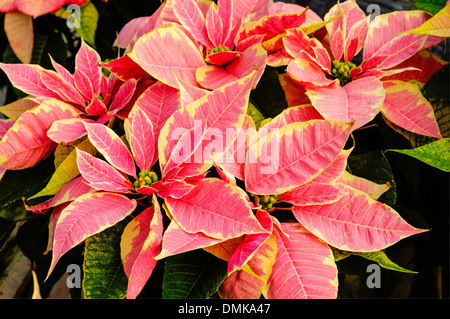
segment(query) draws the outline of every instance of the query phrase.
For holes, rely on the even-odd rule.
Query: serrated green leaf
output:
[[[432,15],[434,15],[440,11],[445,5],[447,0],[418,0],[414,2],[413,2],[410,7],[412,9],[416,9],[424,11]]]
[[[396,186],[390,164],[382,151],[376,150],[361,154],[348,156],[348,168],[351,173],[357,176],[365,178],[378,184],[382,184],[389,182],[390,186],[389,190],[382,194],[378,200],[390,206],[394,205],[396,201]]]
[[[84,297],[87,299],[122,299],[126,297],[128,281],[123,269],[120,254],[120,241],[123,230],[129,220],[129,218],[101,232],[86,239],[85,244],[85,254],[83,266],[84,275],[83,284]]]
[[[352,252],[352,254],[363,257],[363,258],[377,262],[380,266],[386,269],[391,270],[407,273],[417,273],[416,271],[412,271],[404,268],[398,265],[389,259],[387,255],[382,251],[377,251],[373,252]]]
[[[209,298],[217,291],[227,274],[227,263],[202,250],[197,250],[169,257],[165,261],[165,270],[163,278],[163,292],[162,297],[168,299],[175,299],[192,298],[205,299]]]
[[[450,138],[443,138],[431,143],[412,149],[389,149],[386,151],[392,151],[404,154],[415,158],[429,165],[437,168],[446,172],[450,172]]]

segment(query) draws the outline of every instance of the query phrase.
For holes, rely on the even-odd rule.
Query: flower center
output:
[[[228,47],[224,46],[218,46],[220,47],[216,47],[211,50],[209,54],[214,54],[219,52],[223,50],[224,51],[231,51]]]
[[[341,62],[334,60],[332,64],[331,72],[333,76],[339,79],[341,87],[342,86],[343,86],[352,80],[350,78],[349,75],[350,71],[356,67],[356,65],[351,62]]]
[[[134,183],[135,190],[136,189],[140,187],[149,186],[151,186],[153,182],[154,183],[158,181],[158,177],[156,173],[152,171],[146,170],[145,171],[141,171],[138,178]]]
[[[277,203],[278,195],[259,195],[251,194],[249,195],[253,198],[254,202],[257,206],[261,205],[261,208],[264,210],[268,211],[272,209],[274,204]]]

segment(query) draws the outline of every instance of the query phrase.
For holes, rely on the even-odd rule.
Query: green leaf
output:
[[[407,273],[417,273],[417,272],[406,269],[392,262],[384,252],[385,251],[376,251],[374,252],[352,252],[352,254],[363,257],[364,258],[370,260],[375,261],[382,267],[386,269],[391,270]]]
[[[217,291],[227,274],[227,266],[226,262],[202,250],[197,250],[169,257],[165,260],[165,270],[163,278],[163,291],[162,298],[175,299],[192,298],[205,299],[209,298]]]
[[[56,168],[55,172],[52,176],[46,187],[38,193],[27,199],[29,200],[40,197],[44,196],[48,196],[55,195],[62,187],[75,178],[79,175],[79,172],[76,161],[77,156],[76,149],[72,147],[72,150],[62,161]],[[76,147],[79,149],[89,153],[94,156],[96,152],[95,148],[87,138],[80,143]],[[55,163],[57,157],[61,161],[62,156],[55,157]],[[65,150],[69,147],[64,146],[60,146]]]
[[[248,115],[252,118],[255,125],[255,128],[258,129],[261,125],[262,121],[265,119],[261,112],[260,112],[256,106],[251,103],[250,102],[248,106],[247,115]]]
[[[410,9],[414,9],[413,8],[424,11],[432,15],[434,15],[440,11],[445,5],[447,0],[418,0],[414,2],[411,5]]]
[[[27,198],[41,190],[45,185],[54,172],[53,157],[50,157],[29,168],[22,170],[7,170],[0,183],[0,208],[12,203],[23,198]]]
[[[439,70],[433,74],[421,90],[424,97],[431,101],[449,101],[449,93],[450,81],[449,64],[443,67]]]
[[[285,93],[280,83],[278,72],[275,68],[270,67],[266,67],[264,72],[259,82],[255,89],[251,91],[250,96],[251,100],[255,103],[255,105],[265,118],[271,117],[272,118],[279,114],[288,107],[286,99]]]
[[[95,48],[95,34],[97,27],[99,15],[97,10],[95,6],[92,2],[88,0],[81,7],[80,28],[76,29],[78,34],[89,44]]]
[[[415,158],[429,165],[437,168],[441,170],[446,172],[450,172],[450,138],[443,138],[429,144],[424,145],[413,149],[389,149],[386,151],[392,151],[404,154]]]
[[[80,28],[76,28],[78,35],[82,38],[89,44],[95,48],[95,35],[98,23],[99,17],[98,11],[93,3],[89,0],[80,7],[80,22],[76,21],[76,16],[69,11],[68,12],[64,6],[54,13],[56,16],[66,20],[70,18],[73,25],[76,26],[79,22]]]
[[[97,234],[90,237],[85,240],[85,254],[83,266],[84,274],[83,284],[84,296],[87,299],[122,299],[126,297],[128,281],[123,269],[120,253],[120,241],[123,230],[129,220],[129,218]]]
[[[391,270],[407,273],[417,273],[417,272],[406,269],[398,265],[392,261],[387,256],[384,251],[366,252],[354,252],[344,251],[331,247],[333,252],[335,261],[339,261],[353,255],[359,256],[369,260],[377,262],[380,266],[386,269]]]
[[[382,151],[374,150],[376,151],[370,151],[362,154],[349,156],[348,161],[348,168],[351,173],[357,176],[365,178],[379,184],[389,182],[390,186],[389,190],[382,194],[378,200],[390,206],[394,205],[396,201],[396,186],[390,164]]]

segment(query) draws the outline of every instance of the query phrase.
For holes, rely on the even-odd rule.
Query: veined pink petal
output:
[[[412,11],[398,11],[378,16],[371,22],[369,28],[364,46],[363,59],[366,60],[375,55],[378,50],[384,46],[390,45],[390,41],[397,37],[400,33],[411,30],[423,24],[429,17],[425,12],[417,10]],[[424,48],[437,43],[438,39],[435,37],[425,35],[421,37],[425,39],[422,48]],[[406,36],[407,34],[398,36],[401,37]]]
[[[406,82],[412,80],[418,81],[422,83],[426,83],[433,74],[444,66],[449,63],[439,58],[434,54],[427,50],[421,50],[410,58],[397,65],[395,69],[405,70],[400,73],[389,74],[389,75],[384,77],[383,80],[401,80]]]
[[[254,216],[243,195],[236,187],[226,183],[219,179],[212,178],[210,179],[203,179],[191,182],[196,187],[186,195],[178,199],[166,198],[165,202],[171,214],[181,228],[185,231],[191,233],[201,232],[206,235],[218,239],[228,239],[240,236],[244,234],[250,234],[261,233],[265,231]]]
[[[74,79],[72,74],[66,69],[61,65],[55,61],[54,60],[51,56],[50,54],[49,57],[53,67],[63,80],[64,80],[72,86],[74,87]]]
[[[87,133],[84,123],[94,123],[94,121],[90,119],[84,118],[70,118],[68,119],[58,120],[53,122],[53,123],[47,132],[47,136],[51,139],[56,142],[65,144],[73,141],[83,136]]]
[[[242,52],[244,51],[250,47],[255,44],[262,44],[263,38],[264,40],[264,35],[254,35],[240,41],[236,44],[236,49],[234,50],[238,52]]]
[[[272,271],[272,267],[275,261],[277,249],[277,240],[275,234],[271,234],[252,255],[252,256],[245,266],[240,270],[235,271],[227,276],[220,286],[218,293],[222,299],[259,299],[263,290]]]
[[[182,197],[191,191],[195,186],[184,181],[173,180],[169,180],[169,181],[164,182],[158,190],[158,196],[162,198],[165,198],[169,196],[173,198],[180,198]]]
[[[85,123],[85,125],[88,135],[90,141],[112,166],[131,176],[136,176],[136,172],[134,162],[130,152],[121,139],[113,130],[104,125],[97,123]]]
[[[116,76],[122,80],[125,81],[133,78],[138,80],[139,79],[151,77],[142,67],[129,57],[129,54],[126,54],[121,57],[111,61],[101,64],[101,66],[109,70]]]
[[[206,127],[205,132],[199,131],[199,134],[206,134],[209,130],[213,129],[221,131],[223,136],[227,129],[236,129],[240,128],[244,120],[246,112],[250,90],[256,72],[252,72],[244,78],[224,86],[206,95],[172,114],[165,124],[161,131],[158,143],[159,152],[159,160],[162,167],[166,164],[178,142],[179,137],[187,131],[195,127],[196,124],[201,123],[200,127]],[[190,162],[202,166],[204,165],[200,158],[200,163],[193,160]],[[227,143],[224,143],[223,151],[228,147]],[[211,141],[205,140],[205,147]],[[194,141],[196,132],[194,131]],[[192,152],[194,150],[190,149],[188,151]]]
[[[126,226],[122,235],[121,244],[121,257],[125,273],[128,278],[127,298],[132,299],[136,298],[151,275],[154,268],[157,262],[155,258],[161,251],[161,247],[163,228],[161,209],[155,196],[153,196],[153,205],[145,210],[136,217]]]
[[[272,220],[269,214],[266,211],[258,210],[255,215],[261,225],[267,232],[259,234],[249,234],[245,236],[243,240],[234,251],[229,260],[228,261],[228,272],[229,274],[236,270],[240,270],[254,255],[256,252],[269,237],[272,233],[273,229],[273,225]]]
[[[354,129],[362,126],[372,120],[381,109],[385,96],[385,90],[380,80],[373,76],[354,80],[342,87],[337,84],[331,86],[318,88],[307,88],[306,93],[313,105],[325,119],[346,122],[355,121]]]
[[[43,72],[47,71],[41,67],[37,65],[19,64],[8,64],[0,63],[0,67],[6,74],[14,87],[15,87],[26,93],[39,97],[43,97],[51,99],[61,99],[58,95],[43,85],[41,77]]]
[[[113,45],[119,47],[124,48],[128,51],[132,50],[135,43],[139,37],[153,30],[160,18],[162,12],[165,6],[163,3],[151,16],[147,17],[140,17],[133,19],[126,24],[121,30],[118,35]]]
[[[160,132],[166,121],[176,110],[180,108],[180,91],[161,82],[156,82],[142,93],[136,101],[136,106],[142,109],[151,121],[154,129],[155,138],[158,139]]]
[[[48,89],[52,91],[57,94],[60,98],[62,100],[69,103],[74,103],[84,107],[85,103],[83,97],[74,86],[62,78],[58,73],[52,71],[44,70],[41,74],[42,85]]]
[[[372,198],[377,199],[390,188],[390,183],[378,184],[376,183],[361,177],[356,176],[345,171],[337,183],[341,183],[361,191],[367,194]]]
[[[12,127],[15,122],[15,120],[5,119],[0,119],[0,140],[1,140],[8,130]]]
[[[139,193],[147,196],[151,196],[157,192],[159,190],[151,186],[143,186],[136,189],[135,190]]]
[[[223,45],[224,41],[227,37],[230,29],[230,24],[225,25],[227,29],[225,33],[224,27],[224,23],[230,23],[230,21],[222,21],[222,17],[219,14],[218,9],[213,5],[211,5],[207,13],[205,22],[207,34],[210,41],[213,47],[218,47]],[[229,1],[222,1],[218,4],[223,6],[223,3],[232,3]],[[232,47],[228,49],[233,49]]]
[[[332,252],[328,245],[306,230],[302,225],[295,223],[281,223],[281,229],[275,228],[275,233],[277,237],[277,254],[275,262],[264,293],[264,297],[272,299],[305,299],[320,298],[325,299],[336,298],[338,288],[337,269]]]
[[[4,30],[11,48],[17,57],[22,63],[27,64],[31,62],[33,47],[34,38],[32,17],[28,15],[21,12],[16,11],[14,12],[6,12],[4,19]]]
[[[42,15],[49,13],[56,10],[67,2],[67,0],[57,0],[53,1],[37,0],[19,1],[15,0],[9,0],[7,1],[3,1],[2,4],[1,12],[18,11],[22,12],[35,18]],[[77,4],[81,5],[85,1],[79,0]]]
[[[136,163],[142,172],[150,168],[157,161],[156,152],[156,141],[152,122],[150,120],[144,111],[137,105],[131,110],[129,117],[125,121],[125,129],[127,133],[127,139],[129,143]],[[126,128],[129,127],[129,130]]]
[[[221,67],[210,65],[196,69],[196,76],[197,82],[207,89],[216,89],[222,86],[243,78],[256,70],[257,74],[254,78],[253,87],[256,87],[257,84],[263,72],[264,72],[267,58],[267,54],[260,44],[254,44],[243,52],[240,57],[237,58],[223,67]]]
[[[81,174],[88,183],[88,185],[99,190],[107,191],[115,193],[131,193],[130,189],[134,186],[120,173],[113,167],[104,161],[94,157],[88,153],[77,149],[77,165]]]
[[[215,245],[224,241],[223,239],[218,239],[210,237],[200,232],[194,233],[189,233],[183,230],[176,222],[172,220],[164,234],[162,245],[161,253],[155,257],[158,260],[160,260],[167,257],[185,252],[203,248]]]
[[[99,116],[107,112],[107,109],[105,104],[96,96],[94,96],[88,106],[86,106],[85,110],[87,114],[95,116]]]
[[[382,69],[388,69],[393,67],[410,58],[425,46],[427,38],[427,36],[416,34],[406,34],[402,35],[399,35],[376,51],[373,55],[365,60],[361,66],[364,72],[375,68]]]
[[[323,184],[311,182],[304,185],[295,188],[287,192],[280,195],[278,199],[279,201],[283,201],[291,203],[297,206],[315,205],[328,204],[338,201],[342,197],[349,193],[344,190],[338,187],[331,184]]]
[[[423,232],[423,230],[415,228],[404,221],[398,213],[390,207],[375,200],[365,193],[352,188],[348,188],[349,194],[344,196],[336,202],[328,205],[294,206],[293,212],[298,221],[311,232],[331,245],[339,249],[350,251],[375,251],[383,249],[393,244],[406,237]]]
[[[341,28],[340,25],[335,31],[335,32],[331,37],[331,43],[330,45],[333,56],[335,60],[339,61],[341,58],[344,52],[344,44],[345,38],[344,32]]]
[[[321,67],[323,71],[328,72],[331,68],[331,61],[327,51],[317,39],[308,37],[305,32],[301,29],[290,29],[286,31],[286,34],[283,38],[283,43],[287,52],[290,55],[295,58],[304,58],[304,55],[299,55],[299,53],[306,53],[309,59],[314,62]]]
[[[203,87],[210,90],[213,90],[232,82],[236,81],[238,79],[234,75],[230,73],[224,68],[220,66],[214,65],[208,65],[197,69],[196,76],[197,82]]]
[[[23,113],[3,137],[0,142],[0,165],[7,169],[22,169],[33,166],[48,155],[57,145],[46,135],[52,123],[58,120],[76,118],[80,112],[68,104],[57,100],[46,100],[37,106]]]
[[[295,81],[308,88],[322,88],[331,86],[335,85],[338,81],[337,79],[333,80],[328,79],[323,71],[316,63],[309,61],[305,59],[295,59],[288,65],[287,72],[291,78]]]
[[[49,208],[58,206],[59,205],[76,200],[79,196],[89,193],[93,193],[97,191],[96,189],[89,186],[83,176],[79,176],[69,182],[60,189],[53,198],[47,201],[37,205],[33,206],[29,206],[25,204],[25,208],[33,213],[38,214],[45,213]]]
[[[226,150],[223,158],[220,162],[216,164],[225,171],[224,174],[228,173],[237,178],[244,181],[245,167],[245,162],[246,154],[250,144],[256,137],[257,132],[253,120],[247,114],[241,127],[234,133],[232,145]],[[224,138],[232,138],[227,136]]]
[[[284,126],[280,129],[271,130],[250,147],[247,156],[245,171],[246,190],[252,193],[270,195],[283,193],[302,185],[316,177],[331,164],[342,150],[351,132],[352,125],[339,122],[318,120],[313,121],[292,123]],[[258,132],[259,134],[264,129],[264,125]]]
[[[34,206],[29,206],[25,205],[26,209],[35,213],[43,213],[50,208],[75,200],[82,195],[88,193],[92,193],[97,191],[97,190],[89,186],[86,182],[82,175],[69,182],[60,189],[51,200],[42,203]]]
[[[178,141],[172,150],[167,163],[160,164],[163,176],[161,180],[166,181],[173,179],[184,179],[184,177],[191,176],[199,173],[200,172],[206,171],[207,167],[203,164],[203,160],[202,155],[198,156],[197,151],[201,145],[206,133],[206,121],[195,121],[193,128],[185,130],[183,128],[181,137],[179,137]],[[192,166],[193,172],[190,172],[188,167],[188,173],[184,172],[184,174],[181,173],[185,167],[182,166],[187,163]],[[196,156],[200,158],[197,160],[192,158]],[[173,134],[170,138],[174,138]]]
[[[122,195],[110,193],[99,192],[91,194],[86,194],[79,197],[61,212],[54,230],[53,249],[53,256],[47,278],[54,268],[60,257],[72,248],[84,241],[88,237],[100,232],[105,229],[114,225],[133,212],[136,207],[137,203],[134,199],[129,199]]]
[[[287,73],[282,73],[284,74],[279,74],[280,85],[281,85],[285,93],[287,102],[289,107],[305,104],[309,104],[310,102],[309,98],[305,94],[306,91],[303,85],[300,84],[293,80]]]
[[[205,23],[205,18],[203,14],[195,1],[185,0],[172,0],[172,4],[173,12],[180,22],[189,32],[195,39],[205,46],[211,48],[214,46],[209,39]]]
[[[341,178],[344,173],[347,166],[347,161],[354,147],[342,150],[336,158],[332,161],[328,167],[312,180],[312,182],[319,183],[331,183],[335,182]]]
[[[233,27],[237,25],[233,23],[233,9],[235,5],[233,1],[218,1],[217,8],[218,17],[221,22],[222,26],[221,35],[216,35],[222,38],[221,44],[226,46],[231,49],[232,49],[230,44],[234,44],[235,38],[239,29]],[[207,21],[207,29],[210,29],[209,24]],[[238,25],[241,26],[241,21],[239,21]]]
[[[278,128],[279,129],[288,124],[298,122],[304,122],[312,120],[319,120],[324,119],[311,104],[306,104],[302,105],[294,106],[286,109],[274,118],[268,123],[264,125],[264,127],[268,133],[272,129]],[[260,136],[266,132],[262,131],[259,136]]]
[[[257,12],[266,8],[270,5],[271,1],[269,0],[245,0],[241,1],[234,1],[233,4],[233,23],[237,23],[235,22],[246,18],[246,16]]]
[[[363,48],[368,29],[368,19],[370,19],[370,15],[364,19],[359,21],[353,25],[349,33],[347,33],[346,46],[344,54],[345,61],[351,61],[361,50]]]
[[[423,97],[419,87],[414,84],[401,81],[387,81],[383,83],[386,90],[386,97],[381,111],[389,120],[409,131],[420,134],[438,138],[442,138],[434,113],[433,109],[429,101]]]
[[[193,86],[188,83],[181,81],[179,81],[179,87],[180,101],[181,107],[183,107],[197,100],[206,95],[211,93],[211,91]]]
[[[112,112],[117,112],[121,110],[130,100],[132,97],[137,85],[137,80],[135,79],[128,79],[127,81],[120,86],[118,90],[114,96],[114,98],[109,107],[109,111]]]
[[[227,64],[241,56],[242,55],[238,52],[234,51],[227,51],[221,50],[221,51],[211,54],[207,55],[205,59],[205,61],[213,65],[219,66],[223,66]]]
[[[262,17],[257,21],[246,24],[241,28],[239,35],[239,40],[241,41],[247,37],[259,34],[265,34],[263,41],[264,42],[277,37],[278,36],[284,34],[286,29],[296,28],[302,26],[305,22],[307,18],[306,13],[307,9],[301,12],[280,14],[271,15]]]
[[[88,46],[83,40],[81,46],[76,56],[75,61],[75,71],[74,76],[75,84],[79,84],[78,88],[82,90],[81,93],[86,97],[90,99],[95,95],[98,95],[100,92],[100,85],[102,73],[99,65],[100,57],[96,51]]]
[[[346,61],[351,61],[354,55],[359,52],[362,47],[368,28],[368,23],[366,15],[363,10],[360,9],[356,1],[351,0],[335,4],[324,17],[324,20],[329,20],[343,13],[341,17],[327,24],[326,28],[329,34],[336,36],[331,36],[332,47],[335,47],[333,54],[337,61],[343,54]]]
[[[169,26],[156,29],[140,38],[136,43],[133,50],[129,54],[130,58],[142,67],[147,72],[159,80],[173,87],[177,87],[178,83],[176,79],[178,78],[195,86],[198,86],[195,79],[195,73],[196,69],[206,65],[206,63],[195,45],[181,29],[175,26]]]

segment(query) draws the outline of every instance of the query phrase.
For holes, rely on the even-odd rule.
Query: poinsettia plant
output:
[[[6,118],[0,120],[0,205],[23,204],[32,223],[36,219],[43,221],[45,231],[40,233],[44,242],[35,261],[39,274],[34,293],[36,297],[48,283],[57,280],[68,265],[82,258],[84,298],[134,298],[147,296],[169,298],[259,298],[282,299],[343,297],[340,261],[352,260],[351,255],[362,257],[392,271],[415,272],[390,260],[386,251],[401,241],[434,232],[423,218],[412,218],[397,201],[409,200],[394,172],[398,170],[412,181],[416,173],[407,172],[398,159],[431,169],[443,176],[449,173],[450,146],[448,132],[448,89],[442,82],[448,79],[448,63],[430,50],[449,37],[450,3],[433,14],[419,10],[391,12],[372,18],[352,0],[337,3],[322,17],[301,5],[265,0],[166,0],[152,14],[128,20],[112,43],[117,49],[118,57],[102,57],[90,40],[74,36],[78,44],[71,67],[58,62],[50,55],[50,67],[27,63],[0,63],[0,67],[19,97],[0,108]],[[2,218],[2,246],[11,233],[15,220]],[[6,11],[27,9],[20,0],[4,6]],[[39,15],[55,10],[64,3],[58,3]],[[366,132],[370,132],[383,142],[375,142]]]

